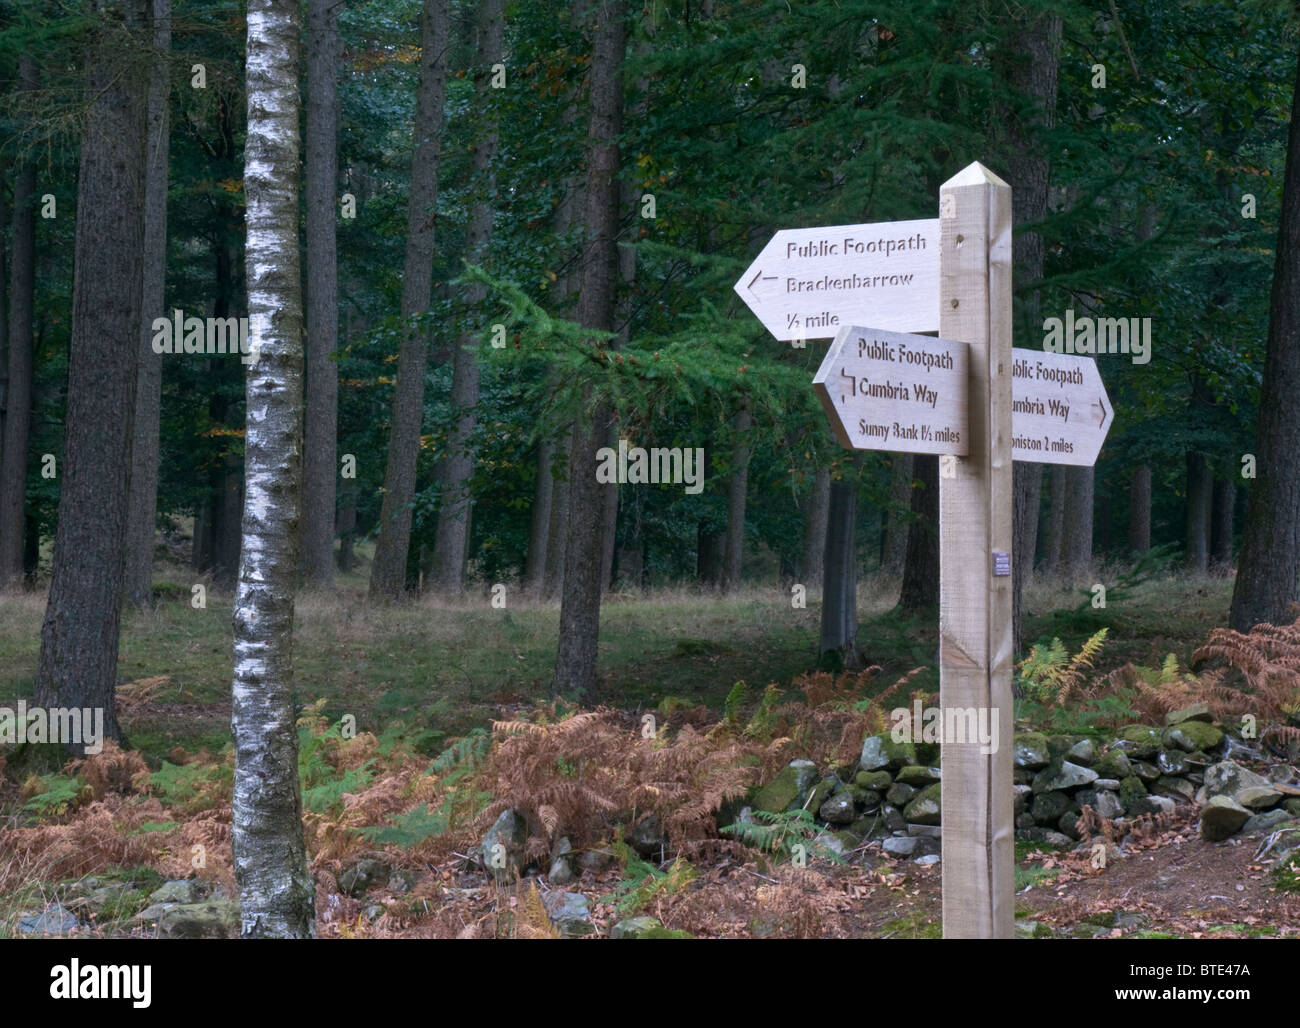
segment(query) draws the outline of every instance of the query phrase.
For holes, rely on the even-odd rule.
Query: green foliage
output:
[[[306,724],[300,724],[298,769],[304,809],[321,814],[336,812],[341,808],[343,794],[358,791],[370,782],[373,776],[371,767],[375,762],[374,758],[355,768],[345,768],[340,772],[327,757],[343,740],[342,732],[343,722],[339,721],[320,733],[313,733]],[[318,710],[321,704],[317,703],[311,708]]]
[[[613,845],[616,854],[623,863],[625,877],[616,884],[612,892],[600,897],[600,902],[612,904],[620,917],[632,916],[652,903],[657,898],[675,895],[698,877],[696,869],[682,858],[676,858],[665,872],[637,856],[621,839],[616,839]]]
[[[44,776],[35,776],[27,782],[26,790],[33,793],[23,806],[23,810],[28,811],[39,817],[50,817],[64,814],[87,798],[88,785],[80,777],[71,777],[60,774],[53,774]]]
[[[429,772],[439,775],[443,785],[454,785],[477,770],[491,749],[491,737],[483,728],[475,728],[464,737],[445,749],[430,765]]]
[[[801,809],[785,812],[753,811],[754,822],[737,822],[719,829],[722,833],[733,836],[746,845],[771,853],[793,857],[796,846],[803,845],[805,854],[810,857],[822,857],[834,863],[845,863],[832,849],[811,841],[822,831],[816,823],[812,812]]]
[[[1274,885],[1279,891],[1293,893],[1300,893],[1300,856],[1293,856],[1292,858],[1277,865],[1271,873]]]
[[[765,689],[757,709],[744,730],[744,734],[747,738],[764,739],[771,737],[774,724],[774,713],[775,703],[783,693],[774,683],[770,683]]]
[[[175,765],[163,760],[159,770],[150,775],[150,785],[165,805],[177,807],[183,812],[191,813],[210,807],[215,795],[232,784],[233,773],[226,761],[214,762],[195,761],[184,765]]]
[[[407,813],[391,816],[389,826],[376,826],[359,829],[359,834],[371,842],[378,844],[392,844],[406,849],[415,846],[430,838],[445,833],[450,826],[449,811],[441,807],[430,813],[427,804],[422,804]]]
[[[1109,629],[1103,627],[1090,637],[1072,659],[1059,638],[1054,638],[1049,645],[1035,644],[1030,653],[1017,667],[1017,684],[1020,694],[1030,700],[1045,705],[1057,704],[1069,690],[1076,689],[1083,679],[1084,672],[1092,667],[1095,658],[1104,644]]]
[[[306,779],[302,794],[304,809],[323,814],[337,812],[341,807],[343,794],[357,792],[370,782],[373,776],[371,769],[373,758],[358,768],[346,768],[338,775],[332,767],[326,764],[324,769],[312,769],[311,777]]]
[[[724,702],[724,721],[730,726],[737,729],[742,723],[742,707],[747,697],[748,687],[744,681],[738,681],[733,685]]]

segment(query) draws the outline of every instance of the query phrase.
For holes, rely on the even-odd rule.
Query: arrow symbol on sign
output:
[[[1104,427],[1107,416],[1107,412],[1104,401],[1100,396],[1093,406],[1100,409],[1098,420],[1098,424],[1099,428]]]
[[[757,301],[761,296],[759,291],[762,287],[757,284],[761,282],[765,283],[778,281],[778,276],[774,275],[764,276],[760,269],[747,284],[747,288]]]

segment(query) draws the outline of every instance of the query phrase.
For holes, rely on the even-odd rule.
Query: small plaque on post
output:
[[[1011,573],[1011,560],[1009,552],[1003,551],[993,551],[993,572],[994,576],[1009,576]]]

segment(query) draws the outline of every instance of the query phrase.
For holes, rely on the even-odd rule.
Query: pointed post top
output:
[[[979,161],[974,161],[940,186],[941,190],[974,185],[987,184],[999,187],[1010,188],[1006,182]]]

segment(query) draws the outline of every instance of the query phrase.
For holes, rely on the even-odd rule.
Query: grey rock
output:
[[[1158,767],[1153,763],[1143,760],[1132,760],[1130,763],[1135,775],[1145,783],[1150,783],[1154,782],[1159,778],[1161,773]]]
[[[584,895],[560,890],[552,890],[543,896],[543,904],[548,915],[563,935],[579,935],[588,934],[593,930],[588,901]]]
[[[585,870],[602,871],[611,866],[614,861],[614,855],[608,851],[596,849],[582,852],[578,858],[579,866]]]
[[[655,938],[688,939],[692,937],[690,933],[680,930],[667,930],[657,918],[646,916],[637,916],[621,920],[610,929],[610,939],[634,939]]]
[[[1013,762],[1015,767],[1036,770],[1040,769],[1049,763],[1049,757],[1047,737],[1041,733],[1017,733],[1014,740]]]
[[[878,820],[888,832],[904,831],[907,822],[899,808],[889,804],[882,804],[877,814]]]
[[[1162,740],[1166,748],[1176,747],[1187,752],[1211,750],[1219,746],[1223,739],[1224,734],[1221,729],[1202,721],[1187,721],[1167,729],[1163,732]]]
[[[908,803],[903,812],[904,819],[908,822],[920,824],[935,825],[940,824],[941,806],[941,786],[937,782],[923,789]]]
[[[845,792],[831,796],[823,802],[818,810],[818,816],[827,823],[838,825],[846,825],[852,823],[855,818],[855,804],[851,795]]]
[[[353,897],[359,896],[378,883],[386,880],[390,872],[390,867],[384,860],[373,857],[361,857],[340,873],[337,880],[341,892],[345,895]],[[174,902],[193,903],[199,899],[197,895],[190,899],[178,900]],[[168,902],[156,900],[156,893],[150,897],[158,902]],[[166,883],[170,885],[177,883]]]
[[[1200,721],[1209,722],[1213,720],[1208,705],[1203,702],[1199,702],[1167,713],[1164,719],[1165,727],[1171,727],[1187,721]]]
[[[218,938],[227,939],[239,937],[241,929],[239,904],[228,900],[209,900],[199,903],[170,906],[157,918],[157,935],[162,938]]]
[[[1059,832],[1048,829],[1044,833],[1042,841],[1050,845],[1063,848],[1072,846],[1074,841],[1069,837]]]
[[[932,866],[939,863],[941,859],[940,855],[936,853],[932,853],[916,858],[915,863],[922,866]]]
[[[1158,754],[1156,763],[1163,775],[1182,775],[1187,773],[1190,769],[1186,754],[1179,750],[1163,750]]]
[[[169,880],[152,892],[149,897],[149,903],[167,903],[186,904],[198,902],[203,896],[203,891],[199,883],[191,879]]]
[[[648,858],[659,854],[665,842],[662,826],[658,816],[652,814],[640,820],[628,837],[628,843],[634,851],[644,858]]]
[[[1035,794],[1051,791],[1061,791],[1090,784],[1100,776],[1094,771],[1067,761],[1063,761],[1058,764],[1052,764],[1038,773],[1033,780],[1032,789]]]
[[[1271,831],[1277,826],[1293,819],[1293,815],[1283,809],[1278,809],[1252,815],[1243,825],[1241,831],[1245,834],[1253,834]]]
[[[1203,839],[1213,842],[1226,839],[1237,832],[1251,817],[1250,811],[1225,794],[1211,797],[1201,811],[1200,820],[1200,832]]]
[[[882,846],[883,852],[892,856],[905,857],[910,857],[916,849],[918,844],[918,838],[909,836],[892,836],[884,840]]]
[[[515,880],[524,863],[524,851],[527,838],[527,826],[524,817],[511,808],[506,808],[485,835],[480,845],[481,860],[486,871],[499,881],[509,882]]]
[[[1225,759],[1234,761],[1241,760],[1256,762],[1264,760],[1264,754],[1257,748],[1232,735],[1226,735],[1223,742],[1222,753]]]
[[[32,914],[21,916],[17,922],[17,931],[23,935],[54,936],[65,936],[80,928],[80,922],[77,917],[58,902],[50,903],[40,914]]]
[[[1128,777],[1132,774],[1131,764],[1127,754],[1121,750],[1111,748],[1092,765],[1093,769],[1103,778],[1119,780]]]
[[[1116,792],[1105,790],[1081,790],[1074,796],[1080,806],[1086,805],[1091,806],[1100,817],[1110,820],[1120,817],[1124,812],[1123,806]]]
[[[562,854],[556,857],[552,862],[547,875],[548,881],[554,886],[561,886],[569,884],[575,880],[575,876],[570,857]]]
[[[1090,767],[1095,763],[1099,756],[1096,744],[1092,739],[1084,738],[1076,743],[1067,750],[1065,756],[1073,763],[1083,766]]]
[[[1027,785],[1014,785],[1013,790],[1014,794],[1013,799],[1013,816],[1018,816],[1026,811],[1031,800],[1032,796],[1032,788]]]
[[[891,767],[899,767],[916,764],[916,748],[911,742],[894,742],[888,733],[868,737],[864,741],[859,762],[862,771],[873,771]]]
[[[1155,782],[1155,787],[1159,794],[1169,796],[1183,803],[1190,803],[1194,801],[1196,789],[1194,785],[1185,778],[1169,776],[1162,776]]]
[[[1077,810],[1077,806],[1069,795],[1061,791],[1054,790],[1039,793],[1034,796],[1030,811],[1036,823],[1042,825],[1055,825],[1066,812]]]
[[[908,835],[919,838],[940,839],[942,834],[941,826],[937,825],[911,824],[907,824],[906,831]]]
[[[1096,790],[1119,791],[1121,783],[1119,779],[1109,778],[1099,778],[1091,784]]]
[[[1263,810],[1274,806],[1280,802],[1283,797],[1281,793],[1267,786],[1247,786],[1238,790],[1233,797],[1239,804],[1253,810]]]
[[[1204,795],[1205,801],[1217,796],[1227,796],[1235,798],[1243,789],[1251,787],[1267,788],[1272,784],[1260,775],[1243,767],[1232,760],[1224,760],[1210,766],[1204,772]]]
[[[941,770],[937,767],[925,767],[913,765],[901,768],[896,777],[896,781],[912,786],[923,787],[941,781]]]
[[[888,802],[896,806],[906,806],[919,790],[914,786],[900,782],[891,786],[886,795]]]

